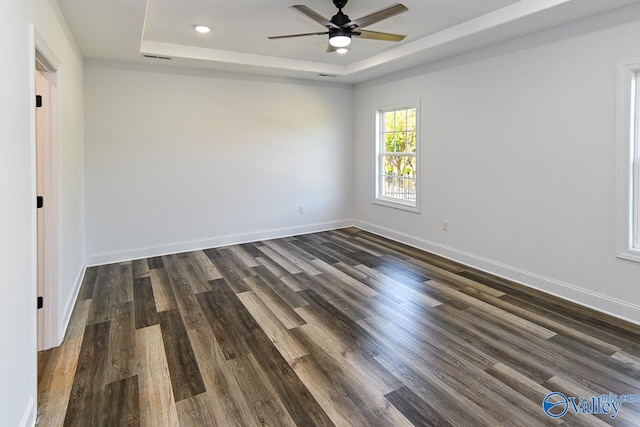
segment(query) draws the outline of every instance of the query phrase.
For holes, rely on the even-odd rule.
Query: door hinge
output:
[[[44,204],[43,196],[37,196],[37,209],[43,208]]]
[[[43,104],[42,96],[40,95],[36,95],[36,108],[41,108]]]
[[[43,297],[41,296],[40,295],[37,299],[37,309],[42,309],[43,307]]]

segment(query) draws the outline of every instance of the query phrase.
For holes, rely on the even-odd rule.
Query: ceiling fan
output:
[[[342,10],[346,5],[349,0],[333,0],[334,5],[338,8],[338,12],[329,20],[306,6],[302,5],[294,5],[292,7],[323,26],[329,31],[298,34],[275,36],[268,37],[268,39],[277,39],[308,36],[319,35],[329,35],[329,45],[326,52],[332,52],[345,53],[348,51],[347,47],[351,42],[352,37],[357,37],[365,39],[399,42],[403,40],[406,36],[396,34],[364,30],[363,28],[402,13],[408,11],[407,7],[398,3],[355,20],[351,20]]]

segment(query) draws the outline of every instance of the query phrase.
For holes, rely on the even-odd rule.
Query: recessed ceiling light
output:
[[[201,25],[197,25],[199,26],[195,26],[195,30],[200,33],[205,34],[210,32],[210,28],[207,26]]]
[[[337,48],[336,51],[338,54],[342,55],[346,54],[349,50],[348,48]]]

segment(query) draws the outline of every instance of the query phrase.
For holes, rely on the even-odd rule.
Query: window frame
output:
[[[420,213],[420,186],[421,162],[420,158],[421,146],[421,126],[420,99],[416,99],[403,102],[395,103],[374,109],[374,139],[375,143],[374,158],[374,175],[373,204],[389,207],[416,213]],[[382,117],[384,113],[395,111],[412,109],[416,108],[416,130],[415,175],[415,181],[416,195],[415,204],[405,200],[397,198],[388,197],[381,194],[382,182],[382,159],[386,152],[383,149],[384,142],[382,136],[384,134]]]
[[[618,64],[618,87],[616,161],[616,257],[640,263],[640,60]]]

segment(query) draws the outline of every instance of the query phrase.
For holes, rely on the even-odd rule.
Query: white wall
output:
[[[614,258],[614,215],[616,68],[618,61],[639,58],[640,14],[637,7],[492,48],[461,58],[405,72],[399,77],[384,78],[357,85],[355,97],[355,174],[355,215],[360,226],[626,318],[640,323],[640,264]],[[421,210],[420,215],[372,204],[374,171],[374,108],[417,97],[422,101]],[[584,33],[586,28],[609,27],[613,21],[620,25]],[[449,220],[449,232],[441,231],[442,219]]]
[[[35,237],[35,158],[32,115],[34,106],[31,63],[33,51],[29,25],[35,23],[35,28],[62,60],[69,76],[77,79],[82,72],[80,57],[75,52],[71,41],[61,36],[64,23],[59,21],[55,6],[51,6],[47,0],[5,1],[0,4],[0,34],[4,41],[0,46],[0,56],[2,63],[0,114],[2,121],[0,128],[0,196],[4,207],[0,211],[0,267],[3,275],[0,284],[0,338],[3,350],[0,362],[0,416],[4,426],[32,425],[35,421],[36,377],[36,322]],[[64,278],[76,275],[83,259],[82,251],[69,241],[82,235],[82,136],[83,132],[82,101],[82,80],[78,84],[65,80],[63,111],[65,127],[60,133],[65,149],[62,160],[63,184],[68,186],[62,196],[65,213],[77,223],[67,224],[63,231],[63,252],[66,259],[61,272]],[[74,110],[67,105],[75,105],[75,115],[67,112]]]
[[[349,86],[255,77],[248,77],[155,67],[144,67],[114,63],[87,61],[85,68],[86,96],[86,128],[87,253],[89,263],[101,263],[335,227],[352,218],[352,127],[353,93]],[[299,214],[299,204],[305,205],[306,213]]]
[[[0,285],[0,339],[3,349],[0,367],[0,411],[5,425],[19,425],[24,413],[29,412],[36,396],[35,273],[33,262],[34,252],[34,209],[32,172],[33,168],[33,151],[31,146],[29,56],[29,20],[27,4],[19,1],[3,2],[0,6],[0,35],[5,42],[0,44],[0,56],[2,63],[0,114],[2,121],[0,128],[0,195],[3,205],[0,211],[0,259],[3,275]]]

